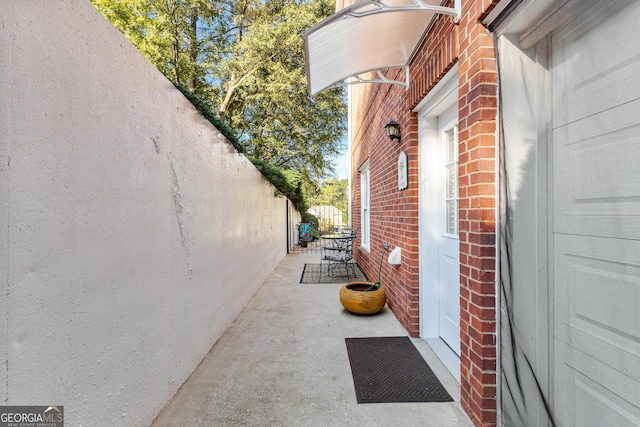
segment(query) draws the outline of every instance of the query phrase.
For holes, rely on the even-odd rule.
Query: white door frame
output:
[[[427,341],[452,373],[459,381],[459,358],[439,339],[439,304],[438,289],[425,284],[438,282],[433,279],[432,275],[438,273],[430,268],[428,260],[437,259],[438,246],[433,244],[433,239],[425,239],[423,233],[427,233],[427,222],[437,219],[425,217],[432,212],[427,209],[430,202],[428,198],[428,178],[425,173],[426,168],[434,168],[440,160],[429,156],[425,147],[425,141],[439,141],[437,118],[448,109],[458,105],[458,67],[456,64],[418,105],[413,111],[418,113],[419,132],[419,254],[420,288],[419,292],[420,322],[420,336]]]

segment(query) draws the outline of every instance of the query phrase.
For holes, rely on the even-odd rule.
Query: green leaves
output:
[[[262,15],[248,26],[237,51],[242,53],[233,58],[235,80],[230,80],[226,94],[232,93],[233,102],[221,112],[233,129],[242,129],[239,133],[249,155],[272,163],[278,166],[299,171],[310,181],[319,182],[332,168],[330,160],[344,150],[342,139],[346,131],[346,102],[343,89],[336,89],[320,94],[314,99],[307,98],[302,32],[324,18],[331,10],[326,0],[311,0],[300,4],[293,2],[283,2],[269,14]]]
[[[343,223],[348,223],[348,179],[341,179],[333,178],[323,181],[315,195],[312,198],[311,205],[334,206],[343,213]]]
[[[262,160],[252,158],[252,162],[268,181],[272,183],[279,193],[289,198],[299,212],[307,212],[308,206],[302,188],[301,175],[295,171],[289,170],[284,171]]]
[[[224,133],[236,147],[250,157],[299,174],[302,187],[314,188],[332,170],[331,160],[344,150],[343,137],[346,131],[346,100],[343,88],[330,89],[311,99],[307,98],[302,32],[333,13],[334,1],[327,0],[90,0],[160,71],[181,88],[193,102],[200,102],[213,116],[212,109],[233,132]]]

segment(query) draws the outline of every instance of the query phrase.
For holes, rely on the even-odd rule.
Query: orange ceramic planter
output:
[[[351,282],[344,285],[340,291],[340,300],[343,307],[348,311],[359,314],[371,314],[379,312],[384,306],[386,302],[386,295],[383,287],[376,290],[364,291],[374,284],[370,282]]]

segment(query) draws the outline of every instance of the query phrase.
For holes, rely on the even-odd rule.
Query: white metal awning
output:
[[[456,8],[440,7],[441,0],[361,0],[339,11],[302,34],[305,46],[308,93],[312,96],[330,87],[341,84],[348,78],[353,78],[350,83],[381,82],[408,85],[408,68],[405,81],[393,81],[385,78],[379,70],[406,67],[435,14],[444,14],[459,18],[459,0],[455,0]],[[378,71],[377,78],[367,79],[362,75],[371,71]]]

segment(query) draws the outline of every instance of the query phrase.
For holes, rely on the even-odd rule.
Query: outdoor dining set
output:
[[[354,230],[345,230],[341,232],[328,234],[321,236],[323,240],[326,240],[329,244],[322,246],[321,271],[323,262],[326,262],[329,275],[333,277],[336,266],[341,264],[344,265],[348,277],[350,268],[356,277],[355,267],[352,250],[354,241],[357,236],[358,229]]]

